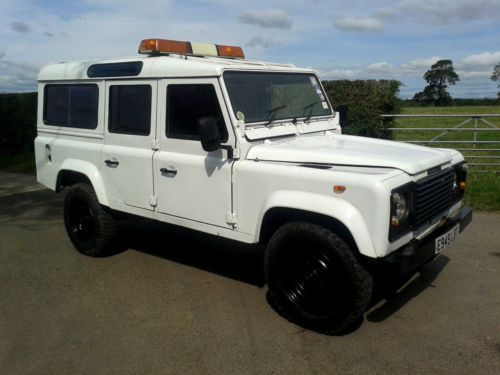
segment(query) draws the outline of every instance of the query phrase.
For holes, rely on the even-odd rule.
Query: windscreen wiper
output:
[[[287,107],[289,106],[287,105],[282,105],[271,109],[265,112],[269,115],[270,113],[271,115],[271,117],[270,117],[268,122],[265,125],[267,126],[273,122],[276,115],[278,111]]]
[[[304,110],[308,109],[309,107],[309,113],[307,117],[303,120],[303,122],[307,122],[312,116],[312,112],[314,105],[315,105],[321,101],[317,100],[312,103],[309,104],[302,108]]]

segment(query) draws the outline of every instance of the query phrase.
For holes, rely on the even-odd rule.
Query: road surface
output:
[[[76,252],[67,238],[62,221],[62,197],[37,185],[33,176],[0,173],[0,374],[7,374],[253,374],[406,374],[430,373],[447,374],[500,374],[500,214],[475,213],[473,221],[454,246],[412,278],[401,290],[386,295],[368,311],[362,326],[343,336],[327,336],[304,330],[281,318],[267,303],[261,268],[262,252],[256,246],[246,246],[177,228],[143,221],[128,223],[122,233],[127,250],[105,258],[88,258]]]

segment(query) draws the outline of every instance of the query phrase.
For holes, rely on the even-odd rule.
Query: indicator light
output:
[[[346,187],[344,186],[339,185],[335,185],[333,188],[333,191],[338,194],[339,194],[343,193],[346,189]]]

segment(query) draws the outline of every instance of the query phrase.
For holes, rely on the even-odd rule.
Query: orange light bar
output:
[[[192,50],[191,43],[189,42],[178,41],[161,39],[145,39],[141,41],[138,52],[142,54],[154,54],[167,53],[188,54],[192,54]]]
[[[216,45],[218,54],[221,57],[227,57],[240,58],[244,59],[244,54],[242,48],[237,46],[232,46]]]

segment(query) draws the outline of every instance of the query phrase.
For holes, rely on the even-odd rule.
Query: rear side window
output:
[[[150,85],[115,85],[110,87],[109,100],[109,132],[116,133],[138,135],[149,135],[151,124],[151,106],[152,90]]]
[[[52,85],[45,85],[44,92],[44,123],[48,125],[68,127],[88,129],[95,129],[97,126],[98,112],[98,88],[96,84],[68,84]]]
[[[226,142],[228,138],[228,134],[214,86],[210,84],[186,84],[184,85],[169,85],[167,91],[167,119],[166,134],[168,138],[195,140],[199,140],[199,134],[197,124],[199,118],[205,116],[214,116],[218,121],[219,129],[222,141]]]

